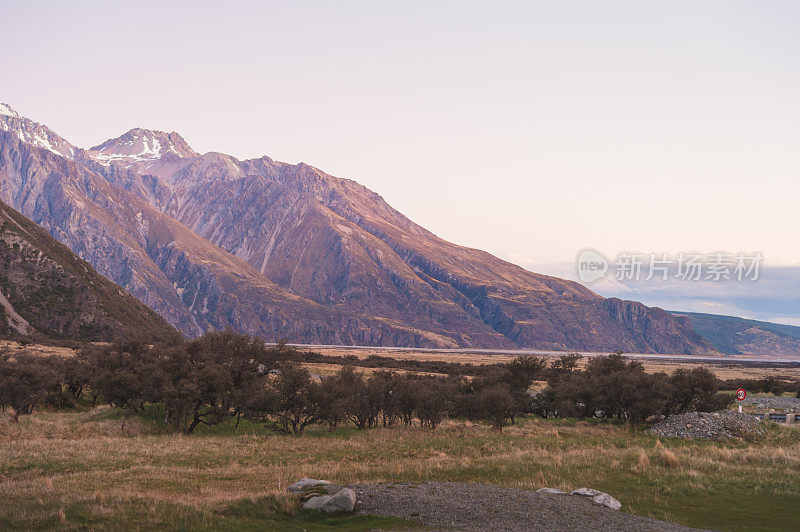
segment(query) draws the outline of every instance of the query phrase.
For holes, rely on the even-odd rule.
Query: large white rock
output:
[[[343,488],[333,495],[325,495],[312,497],[303,504],[302,509],[323,511],[328,513],[345,512],[350,512],[354,510],[356,499],[356,493],[351,489],[347,488]]]
[[[324,505],[328,503],[332,498],[330,495],[326,495],[322,496],[316,496],[311,498],[304,503],[302,507],[303,509],[312,510],[322,510]]]
[[[310,488],[329,484],[329,481],[324,480],[320,480],[308,478],[303,478],[295,483],[291,485],[286,489],[291,492],[298,492]]]
[[[570,493],[570,495],[582,496],[589,497],[594,497],[603,494],[601,491],[584,487],[575,490]]]
[[[351,489],[347,488],[343,488],[333,495],[330,500],[323,504],[322,510],[328,512],[350,512],[354,509],[356,501],[356,493]]]
[[[592,500],[594,503],[599,504],[605,506],[614,510],[621,510],[621,502],[606,493],[601,493],[593,497]]]

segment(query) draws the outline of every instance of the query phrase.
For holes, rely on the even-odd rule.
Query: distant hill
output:
[[[161,317],[117,285],[100,275],[86,262],[77,257],[70,249],[56,240],[46,231],[4,203],[0,202],[0,335],[7,338],[27,337],[34,339],[95,341],[111,340],[120,335],[134,335],[153,341],[174,338],[179,334]]]
[[[753,320],[736,317],[701,313],[671,312],[677,316],[688,316],[696,332],[710,341],[716,349],[725,354],[737,355],[788,357],[800,357],[800,327]]]

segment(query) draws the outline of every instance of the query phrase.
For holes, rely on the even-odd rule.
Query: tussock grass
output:
[[[481,425],[449,420],[435,430],[400,427],[362,431],[346,428],[331,434],[321,426],[300,437],[270,434],[260,427],[243,422],[237,432],[227,423],[188,437],[164,432],[160,424],[143,417],[123,421],[118,412],[104,406],[81,412],[39,412],[15,425],[0,417],[0,528],[242,528],[258,526],[318,529],[341,527],[352,529],[404,525],[396,521],[377,524],[372,517],[323,523],[320,516],[297,514],[294,498],[286,494],[285,487],[302,477],[324,478],[336,483],[376,481],[469,481],[533,489],[548,486],[569,490],[584,486],[605,490],[624,502],[624,510],[705,528],[728,529],[790,528],[800,521],[800,430],[773,426],[759,440],[723,442],[660,440],[623,424],[525,419],[499,433]]]
[[[664,447],[660,440],[656,440],[656,443],[654,447],[659,457],[665,466],[671,468],[679,468],[681,465],[681,461],[675,453],[668,449]]]

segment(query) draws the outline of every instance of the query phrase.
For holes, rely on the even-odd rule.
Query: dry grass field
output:
[[[362,359],[372,356],[390,357],[400,360],[438,361],[466,363],[477,365],[505,363],[514,359],[518,355],[512,354],[458,353],[442,351],[419,351],[401,348],[388,350],[382,349],[327,347],[313,347],[312,351],[331,356],[355,356]],[[710,370],[720,379],[779,377],[786,376],[800,380],[800,363],[788,366],[771,363],[759,366],[746,365],[732,357],[730,362],[704,362],[702,365]],[[643,359],[642,362],[647,372],[653,373],[661,371],[671,374],[675,369],[696,367],[697,363],[673,360],[661,360]],[[583,369],[589,357],[583,357],[577,366]],[[546,358],[556,358],[561,355],[551,354]]]
[[[323,516],[297,511],[297,501],[284,488],[301,477],[324,478],[336,483],[391,481],[454,481],[477,482],[532,489],[549,486],[567,490],[587,486],[606,491],[621,500],[625,511],[702,528],[725,530],[791,530],[800,520],[800,429],[769,424],[765,435],[726,443],[656,439],[639,427],[609,422],[525,418],[498,434],[487,426],[455,420],[447,421],[435,430],[397,427],[359,431],[346,426],[331,434],[323,427],[312,427],[302,436],[279,435],[245,421],[236,429],[231,422],[204,428],[189,436],[172,433],[158,420],[164,416],[151,407],[138,417],[125,419],[120,411],[104,405],[91,409],[84,405],[73,411],[38,410],[14,425],[6,411],[0,414],[0,529],[194,529],[359,530],[411,528],[414,523],[372,516]],[[324,355],[389,356],[399,359],[442,360],[481,364],[507,362],[514,356],[398,351],[319,349]],[[708,366],[721,378],[795,375],[796,367],[748,367],[714,364]],[[645,361],[647,371],[670,371],[690,364],[671,361]],[[341,366],[330,363],[305,363],[310,372],[322,376],[335,373]],[[72,356],[71,349],[29,345],[26,349],[46,355]],[[370,374],[376,369],[358,368]]]
[[[759,440],[726,442],[659,440],[638,428],[618,424],[526,419],[498,434],[485,426],[450,420],[435,430],[396,427],[359,431],[347,427],[331,434],[320,426],[299,437],[270,434],[261,427],[244,423],[236,430],[229,424],[206,428],[188,437],[166,432],[154,413],[124,421],[119,412],[104,406],[72,412],[39,411],[13,425],[6,414],[0,415],[0,528],[231,529],[263,528],[297,530],[403,528],[404,522],[367,516],[329,518],[295,512],[293,500],[285,494],[285,487],[301,477],[325,478],[338,483],[369,481],[470,481],[534,489],[547,485],[567,490],[587,486],[609,492],[622,501],[626,511],[701,527],[725,530],[790,529],[800,522],[800,430],[773,425]]]
[[[509,354],[461,353],[428,351],[400,348],[388,350],[384,349],[328,347],[315,347],[309,350],[325,355],[342,357],[353,356],[363,359],[372,356],[390,357],[400,360],[437,361],[466,363],[478,365],[505,363],[514,359],[517,355]],[[747,366],[733,358],[728,362],[702,363],[720,379],[746,378],[785,377],[800,380],[800,364],[785,366],[774,364],[766,364],[762,366]],[[15,341],[0,341],[0,350],[23,351],[34,354],[65,356],[71,356],[75,353],[72,348],[33,344],[23,347]],[[696,363],[671,360],[641,360],[646,371],[652,373],[661,371],[671,373],[678,368],[689,368],[696,367]],[[320,375],[331,375],[340,369],[338,365],[325,363],[305,364],[311,372]],[[577,365],[581,368],[585,367],[588,357],[583,357]],[[367,375],[376,369],[370,368],[361,368]],[[543,355],[553,359],[561,355]],[[433,372],[424,374],[437,375]]]
[[[324,377],[334,375],[342,369],[342,364],[324,363],[303,363],[302,365],[307,368],[311,374]],[[418,371],[412,371],[392,368],[391,371],[401,374],[405,374],[412,373],[416,375],[424,375],[441,377],[446,375],[441,373]],[[389,368],[379,368],[357,367],[355,370],[368,376],[377,371],[386,370]]]
[[[0,352],[5,352],[5,351],[13,353],[18,352],[24,352],[27,354],[33,354],[45,356],[55,356],[70,357],[76,353],[72,348],[37,344],[31,344],[24,346],[22,346],[17,342],[5,340],[0,340]]]

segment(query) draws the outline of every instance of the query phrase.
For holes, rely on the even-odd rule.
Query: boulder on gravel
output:
[[[312,497],[303,504],[302,508],[308,510],[313,510],[322,511],[330,513],[343,512],[350,512],[354,510],[356,499],[355,493],[352,489],[344,488],[332,495],[324,495]]]
[[[620,509],[622,505],[618,500],[606,493],[598,490],[584,487],[571,491],[570,495],[585,497],[590,497],[594,503],[616,510]]]
[[[555,494],[566,494],[566,492],[555,488],[545,487],[537,490],[536,493]]]
[[[621,502],[606,493],[601,493],[592,498],[593,502],[600,505],[605,506],[614,510],[620,510],[622,505]]]
[[[303,478],[295,483],[291,485],[286,489],[291,492],[299,492],[311,488],[330,484],[329,481],[324,480],[320,480],[308,478]]]
[[[350,512],[354,509],[356,501],[356,494],[351,488],[343,488],[333,495],[331,496],[330,500],[323,504],[322,509],[327,512]]]
[[[594,497],[603,494],[601,491],[584,487],[572,491],[570,494],[571,495],[590,497]]]
[[[322,496],[316,496],[309,499],[302,505],[302,508],[308,510],[322,510],[323,505],[330,501],[331,497],[330,495],[324,495]]]

